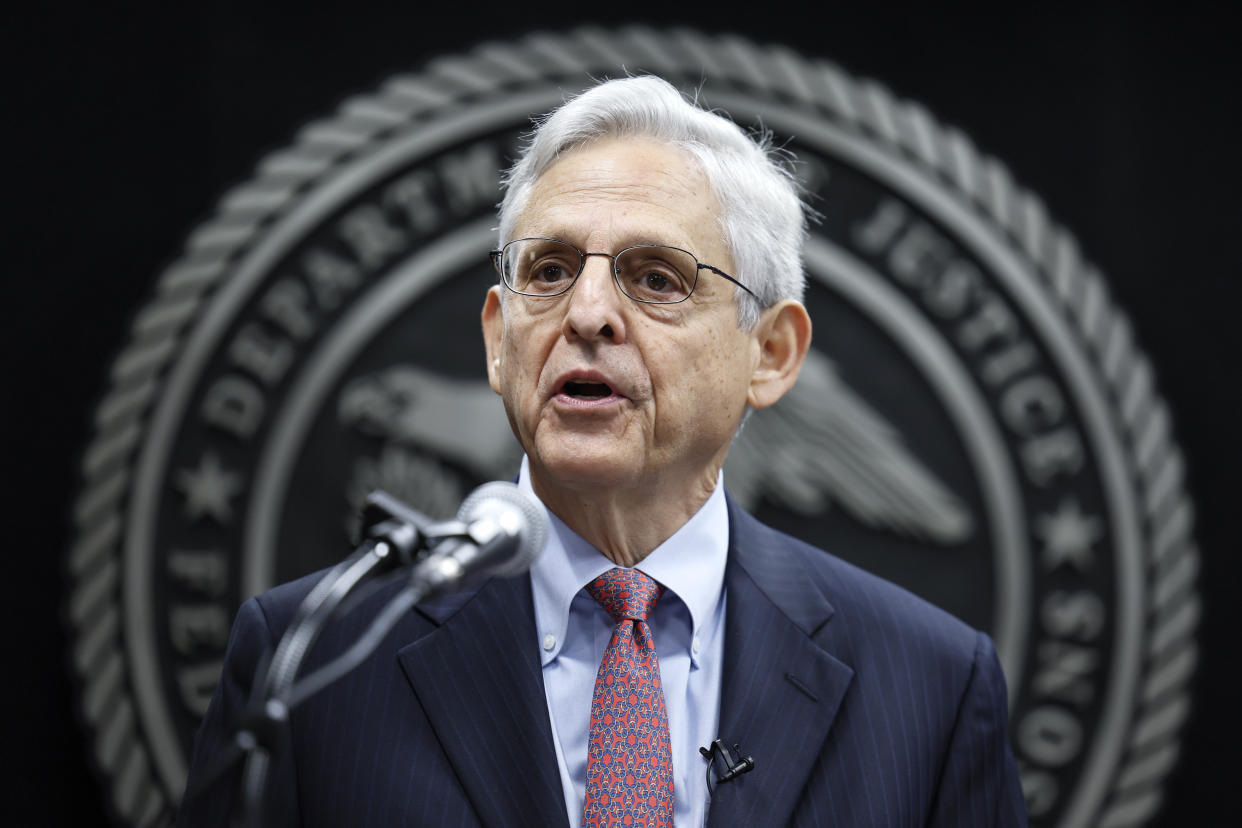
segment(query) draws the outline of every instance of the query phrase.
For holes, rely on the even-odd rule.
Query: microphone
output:
[[[707,777],[709,792],[712,788],[711,780],[712,772],[715,771],[717,785],[726,783],[741,775],[754,769],[755,763],[753,758],[748,755],[742,757],[740,745],[734,744],[731,752],[722,739],[717,739],[712,742],[712,748],[700,747],[699,752],[708,760]]]
[[[462,504],[457,515],[458,531],[449,533],[429,554],[414,565],[410,578],[421,600],[431,595],[460,588],[487,576],[512,577],[528,570],[542,550],[550,530],[547,516],[541,505],[512,483],[498,481],[485,484],[474,491]],[[443,532],[447,527],[435,527]]]

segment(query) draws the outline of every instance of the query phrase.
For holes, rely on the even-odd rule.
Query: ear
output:
[[[753,372],[747,400],[751,408],[760,409],[773,405],[795,384],[811,342],[812,324],[808,313],[801,303],[788,298],[764,311],[754,331],[759,352],[758,361]]]
[[[482,329],[487,361],[487,372],[490,386],[497,394],[501,393],[500,373],[501,359],[501,342],[504,325],[503,312],[499,286],[492,286],[487,293],[481,315]]]

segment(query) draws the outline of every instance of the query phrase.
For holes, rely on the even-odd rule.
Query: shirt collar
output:
[[[728,517],[723,485],[723,474],[719,474],[715,489],[697,513],[672,536],[654,550],[636,567],[663,585],[685,604],[691,616],[691,641],[685,643],[691,651],[691,661],[697,665],[698,654],[691,643],[697,641],[699,652],[705,652],[714,626],[711,622],[720,603],[728,548]],[[537,629],[541,638],[542,663],[546,664],[557,655],[565,638],[571,603],[579,591],[592,580],[616,565],[548,510],[552,530],[542,553],[531,568],[532,587]],[[518,486],[537,500],[530,483],[528,458],[523,457]]]

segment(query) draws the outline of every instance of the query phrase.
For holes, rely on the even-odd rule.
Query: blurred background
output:
[[[10,182],[5,245],[16,252],[4,277],[3,336],[9,525],[5,647],[9,794],[5,822],[14,825],[107,824],[107,797],[89,762],[90,743],[78,724],[63,620],[70,513],[93,414],[135,312],[150,298],[155,279],[228,188],[250,178],[260,157],[287,144],[307,120],[330,116],[345,97],[374,90],[385,78],[482,42],[585,23],[675,25],[787,45],[806,56],[824,58],[924,105],[940,123],[958,127],[1045,202],[1053,218],[1076,236],[1086,257],[1100,268],[1153,366],[1185,455],[1201,553],[1199,663],[1179,761],[1165,784],[1165,806],[1152,826],[1224,825],[1236,807],[1238,717],[1235,680],[1239,531],[1235,516],[1242,483],[1236,361],[1242,354],[1238,319],[1242,166],[1236,84],[1241,66],[1227,13],[1186,6],[1163,12],[1112,4],[1055,12],[1024,6],[977,13],[880,3],[817,7],[813,12],[723,12],[718,4],[663,9],[456,4],[263,6],[206,3],[125,11],[74,3],[5,14]]]

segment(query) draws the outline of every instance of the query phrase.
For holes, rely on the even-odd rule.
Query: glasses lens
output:
[[[645,245],[625,249],[617,258],[618,278],[623,291],[632,298],[641,302],[661,304],[681,302],[689,296],[694,288],[698,270],[697,260],[686,251],[670,247],[654,245]]]
[[[548,239],[520,239],[507,244],[503,249],[501,260],[501,273],[508,287],[517,292],[532,295],[554,295],[564,292],[570,287],[581,268],[582,257],[578,250],[567,243]]]

